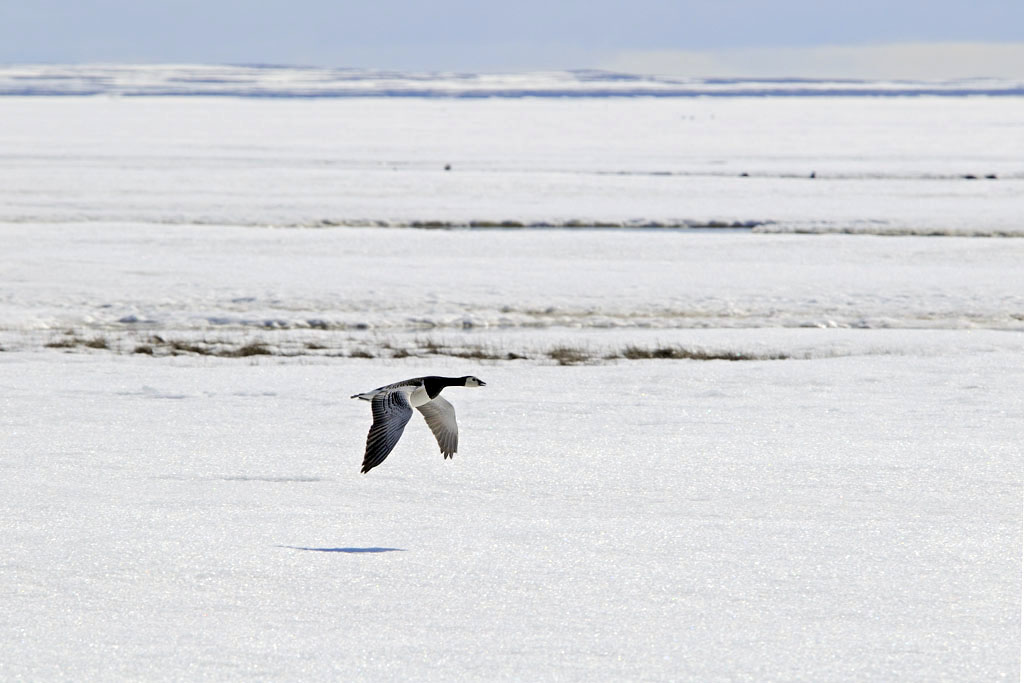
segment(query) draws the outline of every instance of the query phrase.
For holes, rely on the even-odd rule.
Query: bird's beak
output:
[[[479,386],[484,387],[482,386],[486,386],[486,383],[482,381],[478,380],[479,382]]]

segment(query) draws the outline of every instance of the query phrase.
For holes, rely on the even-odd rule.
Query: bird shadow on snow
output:
[[[322,547],[305,547],[282,545],[276,547],[297,550],[319,552],[342,553],[348,553],[350,554],[359,553],[405,552],[405,549],[384,547],[338,547],[334,548]]]

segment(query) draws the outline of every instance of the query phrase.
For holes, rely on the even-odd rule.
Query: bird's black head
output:
[[[481,387],[486,386],[486,383],[474,376],[465,376],[461,378],[463,380],[464,386],[469,387]]]

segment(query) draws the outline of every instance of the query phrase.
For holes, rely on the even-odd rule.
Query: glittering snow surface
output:
[[[1024,239],[919,236],[927,232],[1018,233],[1023,170],[1002,138],[1021,136],[1020,102],[1011,98],[512,101],[4,98],[0,171],[0,512],[6,537],[0,568],[0,678],[7,680],[495,680],[1018,680],[1020,668],[1024,294]],[[446,390],[460,423],[460,452],[446,462],[418,414],[389,458],[366,476],[358,474],[370,412],[352,393],[420,374],[478,375],[486,388]],[[751,229],[409,229],[414,221],[532,221],[563,225],[578,219],[661,223],[757,221]],[[976,130],[945,126],[948,146],[927,137],[949,119],[983,121]],[[904,232],[915,237],[791,232]],[[958,177],[991,169],[997,180]]]

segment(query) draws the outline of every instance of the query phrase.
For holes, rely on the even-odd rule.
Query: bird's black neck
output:
[[[424,377],[424,388],[428,396],[431,400],[435,399],[446,386],[464,385],[464,378],[458,378],[434,376]]]

